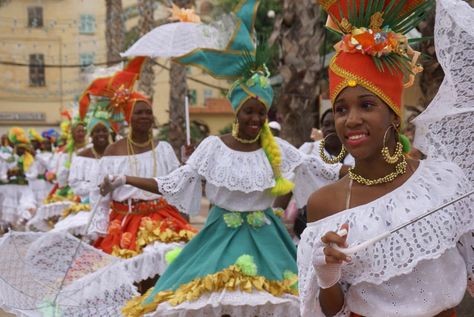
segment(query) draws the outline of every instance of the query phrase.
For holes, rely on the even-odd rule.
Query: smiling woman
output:
[[[413,75],[420,70],[416,63],[417,54],[408,45],[403,33],[415,26],[431,1],[381,1],[361,0],[352,2],[342,1],[319,1],[331,15],[331,26],[343,35],[341,42],[336,44],[337,52],[329,67],[330,90],[333,106],[336,132],[343,146],[355,158],[355,165],[344,178],[315,192],[308,201],[308,227],[303,233],[298,252],[301,310],[302,316],[400,316],[447,317],[455,315],[454,308],[461,301],[466,290],[467,275],[472,275],[472,232],[474,228],[473,199],[467,198],[425,218],[350,256],[343,253],[347,245],[357,245],[420,215],[468,192],[472,187],[460,168],[452,163],[430,159],[418,161],[407,158],[409,147],[404,137],[399,134],[403,110],[402,99],[403,88],[413,82]]]

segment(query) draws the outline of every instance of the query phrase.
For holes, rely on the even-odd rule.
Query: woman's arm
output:
[[[338,283],[333,286],[325,289],[320,288],[319,299],[321,308],[323,313],[327,316],[333,316],[340,312],[344,304],[344,294],[341,287],[339,283]]]
[[[119,176],[107,175],[100,186],[100,195],[104,196],[110,193],[114,190],[126,184],[143,190],[157,194],[161,194],[159,191],[157,181],[152,178],[145,178],[130,176],[121,175]]]
[[[159,191],[157,181],[153,178],[143,178],[131,176],[125,176],[125,184],[130,185],[143,190],[157,194],[161,194]]]

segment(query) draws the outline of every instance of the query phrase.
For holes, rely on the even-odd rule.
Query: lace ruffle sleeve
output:
[[[343,165],[341,163],[329,165],[325,163],[318,157],[314,156],[304,155],[304,159],[301,165],[296,168],[294,181],[296,185],[293,194],[299,209],[305,206],[311,194],[320,188],[338,180],[340,170]]]
[[[200,199],[202,195],[202,187],[200,175],[188,164],[177,169],[168,175],[156,178],[157,184],[159,191],[171,205],[175,206],[180,212],[192,215],[198,214],[200,210]]]
[[[206,158],[211,152],[211,138],[205,138],[188,160],[187,164],[175,170],[168,175],[155,178],[160,192],[170,204],[176,207],[181,212],[192,215],[200,213],[200,200],[202,196],[202,177],[198,171],[201,168],[206,168],[205,163],[207,162]]]

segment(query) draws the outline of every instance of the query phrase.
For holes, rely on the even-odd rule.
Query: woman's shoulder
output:
[[[308,218],[308,223],[317,221],[338,213],[344,210],[348,192],[348,178],[347,176],[339,180],[326,186],[322,187],[313,193],[308,200],[307,208]]]
[[[127,155],[127,141],[125,138],[119,140],[114,143],[108,145],[105,151],[103,156],[118,156]]]
[[[95,158],[94,154],[91,147],[83,150],[78,153],[77,158]]]

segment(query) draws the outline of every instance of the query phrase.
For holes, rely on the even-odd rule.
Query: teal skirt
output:
[[[146,305],[153,301],[155,295],[164,291],[174,291],[181,286],[189,283],[196,279],[220,272],[240,262],[247,263],[251,257],[251,265],[242,265],[242,269],[255,276],[262,277],[268,281],[283,281],[291,276],[295,277],[297,273],[296,254],[295,246],[280,218],[276,216],[271,208],[257,212],[230,212],[218,207],[212,207],[204,228],[188,243],[160,278],[152,291],[142,304]],[[245,261],[242,256],[246,257]]]

